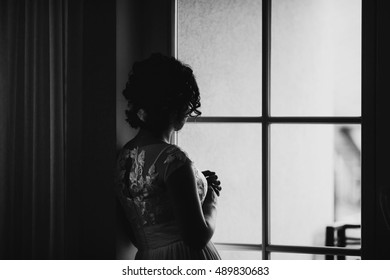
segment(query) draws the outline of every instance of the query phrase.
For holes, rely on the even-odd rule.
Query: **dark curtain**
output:
[[[34,0],[1,0],[0,15],[0,87],[1,92],[0,117],[0,259],[65,259],[66,187],[66,166],[67,148],[66,141],[67,121],[67,100],[78,85],[76,80],[70,85],[71,76],[68,68],[76,66],[73,62],[75,50],[71,49],[74,39],[69,37],[75,28],[82,28],[81,18],[76,16],[81,10],[82,5],[78,4],[69,5],[70,0]],[[74,10],[71,18],[69,14],[69,10]]]

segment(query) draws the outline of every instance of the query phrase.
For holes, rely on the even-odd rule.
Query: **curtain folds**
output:
[[[113,259],[115,255],[114,211],[115,207],[112,189],[115,168],[116,118],[115,104],[116,76],[116,1],[108,0],[0,0],[0,259]]]
[[[68,94],[67,76],[68,58],[68,38],[67,34],[68,12],[68,0],[53,1],[47,0],[28,1],[18,0],[1,1],[0,13],[0,82],[1,96],[0,121],[0,259],[64,259],[64,240],[66,189],[65,171],[66,149],[65,137],[66,133],[66,102]]]

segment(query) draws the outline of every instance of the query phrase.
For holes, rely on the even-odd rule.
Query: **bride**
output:
[[[129,235],[137,249],[136,259],[221,259],[211,240],[215,229],[217,206],[217,198],[222,190],[216,173],[209,171],[201,172],[196,168],[188,155],[178,146],[170,144],[172,133],[181,129],[185,124],[188,117],[196,117],[201,114],[199,110],[200,104],[199,90],[191,68],[172,57],[164,56],[160,54],[153,54],[150,58],[134,64],[123,93],[128,102],[127,120],[132,127],[139,128],[139,133],[120,150],[117,163],[117,181],[115,189],[116,195],[126,216],[126,221],[130,227]]]

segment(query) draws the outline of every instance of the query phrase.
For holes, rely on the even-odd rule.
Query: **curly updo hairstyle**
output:
[[[186,117],[198,117],[201,113],[198,109],[200,106],[200,96],[198,86],[192,71],[190,67],[172,57],[165,56],[161,54],[152,54],[148,59],[134,63],[123,93],[128,102],[128,110],[126,110],[127,121],[133,128],[148,128],[154,130],[161,130],[165,129],[174,121],[179,122],[183,122]],[[146,114],[144,120],[140,120],[139,113],[141,108]]]

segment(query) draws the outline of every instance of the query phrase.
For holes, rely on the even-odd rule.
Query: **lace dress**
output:
[[[168,144],[156,144],[139,147],[131,147],[128,142],[121,151],[118,158],[118,174],[116,188],[116,194],[120,201],[135,237],[134,244],[138,250],[135,259],[221,259],[213,244],[209,242],[206,247],[200,250],[193,249],[185,244],[180,235],[179,226],[174,216],[172,201],[168,193],[165,183],[170,174],[190,160],[184,151],[176,146]],[[200,203],[204,202],[207,190],[207,182],[202,173],[195,168],[192,164],[196,180]]]

